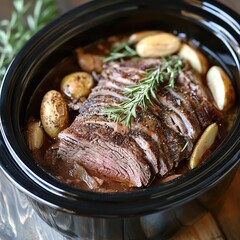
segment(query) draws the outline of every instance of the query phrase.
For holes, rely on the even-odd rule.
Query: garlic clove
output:
[[[139,41],[136,46],[136,50],[139,56],[142,57],[161,57],[170,55],[176,52],[180,49],[181,43],[180,39],[174,35],[169,33],[165,33],[163,32],[158,34],[146,37]]]
[[[195,69],[198,73],[203,74],[204,74],[207,72],[208,66],[208,62],[205,56],[200,52],[187,44],[182,44],[182,46],[179,52],[179,56],[185,60],[186,60],[189,62],[193,69]]]
[[[222,68],[217,66],[212,66],[209,70],[207,74],[207,84],[212,94],[216,104],[219,110],[225,111],[232,107],[235,101],[235,92],[231,81],[225,72]]]
[[[198,166],[204,154],[213,144],[217,136],[218,132],[218,126],[215,122],[207,127],[197,142],[195,146],[192,154],[189,161],[189,165],[190,169],[192,169]]]

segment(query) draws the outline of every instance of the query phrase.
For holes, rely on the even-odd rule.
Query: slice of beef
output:
[[[147,185],[151,177],[150,168],[141,149],[137,145],[130,137],[124,136],[114,131],[113,128],[106,127],[102,125],[89,123],[81,124],[77,121],[75,121],[70,128],[58,135],[60,140],[58,153],[64,161],[75,161],[85,168],[86,170],[94,175],[103,175],[115,181],[127,183],[130,186],[135,186],[139,187],[143,185]]]
[[[119,183],[129,187],[138,187],[147,186],[152,180],[157,175],[163,176],[179,164],[179,162],[189,157],[196,142],[205,128],[210,124],[218,119],[220,115],[218,111],[206,97],[205,91],[196,79],[195,73],[191,72],[192,76],[189,78],[190,71],[188,67],[184,68],[187,73],[187,77],[182,73],[176,81],[177,88],[171,89],[159,88],[156,94],[157,98],[153,99],[154,105],[150,105],[146,112],[138,108],[136,119],[133,119],[131,128],[124,126],[120,123],[110,120],[103,111],[110,106],[116,106],[127,99],[125,92],[127,86],[135,84],[142,78],[146,69],[162,65],[159,59],[145,59],[138,62],[129,61],[118,63],[111,63],[101,74],[98,85],[94,88],[87,100],[79,110],[79,114],[69,128],[66,129],[58,135],[57,154],[63,161],[76,163],[83,167],[91,176],[95,176],[103,181],[119,182]],[[186,85],[182,84],[185,78],[189,79]],[[187,143],[186,150],[182,150]]]

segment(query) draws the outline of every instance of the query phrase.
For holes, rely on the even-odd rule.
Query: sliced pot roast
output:
[[[146,69],[161,65],[161,61],[157,59],[146,59],[137,61],[111,62],[100,74],[98,83],[80,109],[79,114],[70,126],[58,134],[58,141],[48,149],[45,155],[45,159],[57,157],[58,161],[63,161],[73,166],[79,165],[86,175],[93,183],[90,188],[97,188],[105,181],[118,183],[128,187],[139,187],[148,186],[156,176],[164,176],[183,160],[189,158],[193,150],[194,145],[206,127],[219,119],[221,115],[214,105],[198,74],[185,63],[183,70],[176,80],[174,88],[159,87],[156,92],[156,99],[152,100],[154,104],[150,105],[147,110],[137,109],[136,119],[132,119],[131,127],[125,126],[121,123],[110,120],[104,110],[111,106],[117,106],[128,98],[125,93],[127,86],[137,84],[143,76]]]

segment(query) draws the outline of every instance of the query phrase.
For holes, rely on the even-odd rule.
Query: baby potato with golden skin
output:
[[[58,134],[58,133],[64,129],[68,126],[69,119],[67,105],[65,101],[60,92],[59,92],[55,90],[49,90],[44,96],[41,104],[40,111],[40,116],[43,127],[45,131],[51,138],[55,138]]]
[[[74,99],[79,99],[82,97],[87,97],[89,94],[94,84],[94,81],[91,75],[86,72],[75,72],[65,76],[61,82],[61,84],[60,89],[61,87],[61,92],[63,93],[68,97]]]

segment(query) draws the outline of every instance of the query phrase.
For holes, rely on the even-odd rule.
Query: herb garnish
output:
[[[183,66],[182,60],[177,56],[170,57],[161,58],[161,65],[146,70],[144,77],[140,80],[138,84],[126,87],[129,89],[124,93],[130,99],[123,102],[117,106],[111,106],[103,111],[108,114],[108,118],[113,120],[116,122],[122,122],[126,126],[131,127],[132,117],[136,118],[137,108],[141,108],[145,111],[148,107],[149,104],[153,105],[152,99],[156,99],[157,97],[155,93],[158,87],[162,86],[165,88],[175,88],[175,80],[181,71]]]
[[[14,0],[13,5],[14,8],[10,20],[1,20],[0,23],[0,84],[8,66],[17,53],[22,47],[30,37],[51,20],[57,16],[57,9],[56,4],[54,0],[37,0],[32,6],[32,1]]]
[[[123,42],[119,44],[118,44],[111,49],[111,52],[109,56],[108,57],[104,57],[103,60],[105,62],[113,61],[115,60],[122,59],[126,57],[132,57],[138,55],[136,51],[132,48],[131,47],[131,43],[127,42]]]
[[[188,140],[183,147],[180,152],[182,152],[180,153],[184,152],[187,147],[189,143]]]

